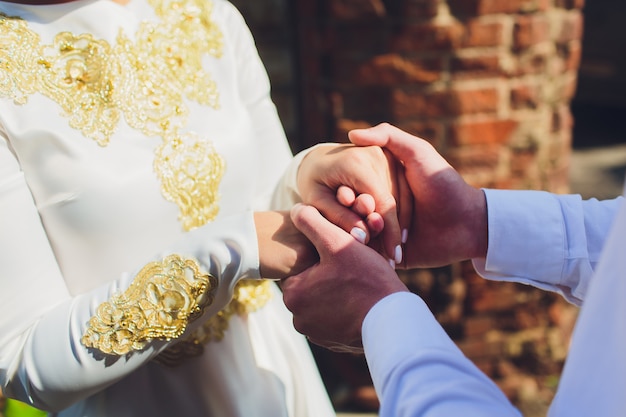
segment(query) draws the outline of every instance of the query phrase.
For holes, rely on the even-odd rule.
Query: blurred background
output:
[[[561,193],[580,193],[586,198],[613,198],[621,193],[626,166],[626,141],[621,127],[626,101],[626,35],[623,26],[626,4],[617,0],[437,0],[232,0],[248,21],[271,79],[274,98],[294,153],[321,141],[346,141],[347,130],[387,121],[432,142],[469,183],[480,187],[538,189]],[[486,374],[493,378],[526,417],[544,416],[557,386],[577,310],[555,295],[519,285],[488,282],[477,277],[469,263],[461,263],[442,268],[408,271],[401,276],[411,289],[423,297],[451,337]],[[342,415],[376,415],[378,404],[363,356],[337,354],[312,347],[331,397]],[[36,412],[12,401],[7,403],[0,397],[0,417],[24,417]]]

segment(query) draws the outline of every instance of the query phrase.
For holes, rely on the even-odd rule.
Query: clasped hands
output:
[[[333,350],[357,351],[361,349],[361,325],[369,310],[383,297],[399,291],[409,291],[396,274],[394,268],[436,267],[461,260],[486,256],[487,244],[486,202],[482,191],[469,185],[428,142],[387,124],[382,124],[372,128],[353,130],[348,134],[353,145],[321,145],[312,150],[302,161],[298,175],[298,186],[303,202],[292,209],[290,217],[293,226],[309,240],[302,245],[314,245],[314,257],[306,256],[289,271],[281,282],[285,304],[294,316],[294,327],[314,342]]]

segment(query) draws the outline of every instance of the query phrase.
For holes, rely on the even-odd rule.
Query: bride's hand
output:
[[[408,188],[398,184],[398,170],[403,168],[379,147],[356,147],[350,144],[324,144],[316,147],[308,153],[301,163],[298,173],[298,189],[304,203],[316,207],[326,218],[365,243],[382,230],[381,241],[382,251],[390,261],[400,261],[402,256],[401,249],[402,230],[409,228],[409,215],[404,216],[405,211],[401,204],[398,212],[399,201],[408,205],[411,200]],[[411,213],[413,208],[408,208],[405,213]]]
[[[259,252],[260,272],[262,278],[281,279],[296,274],[313,265],[318,259],[316,250],[306,237],[295,228],[288,212],[270,211],[253,213],[256,227]]]

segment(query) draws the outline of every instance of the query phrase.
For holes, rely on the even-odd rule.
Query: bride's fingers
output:
[[[353,189],[345,185],[341,185],[337,190],[336,195],[337,201],[341,204],[346,207],[350,207],[354,204],[356,199],[356,195]]]
[[[376,208],[374,199],[372,195],[368,194],[359,194],[356,198],[352,208],[359,215],[364,218],[374,212]]]
[[[376,237],[383,231],[384,227],[384,220],[381,214],[377,212],[372,212],[366,217],[365,221],[372,237]]]

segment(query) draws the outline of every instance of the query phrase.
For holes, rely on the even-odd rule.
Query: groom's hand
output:
[[[294,314],[294,325],[297,330],[309,337],[312,342],[333,350],[344,351],[358,351],[362,350],[361,333],[362,323],[367,313],[379,300],[392,293],[408,290],[390,266],[387,260],[371,248],[358,242],[349,234],[327,220],[313,206],[297,205],[291,210],[291,217],[294,224],[313,244],[319,254],[319,262],[303,272],[282,281],[283,296],[286,306]]]
[[[460,175],[433,147],[430,143],[388,124],[381,124],[372,128],[349,131],[349,138],[355,144],[362,146],[381,146],[391,152],[396,159],[402,163],[413,200],[413,212],[407,241],[404,248],[404,267],[410,268],[443,266],[461,260],[486,256],[488,241],[487,206],[483,191],[467,184]]]

